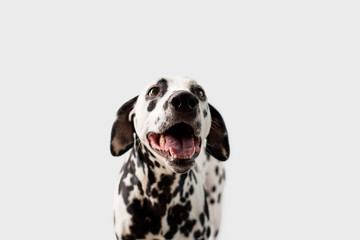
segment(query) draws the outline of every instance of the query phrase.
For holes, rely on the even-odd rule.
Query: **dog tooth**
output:
[[[194,156],[195,152],[195,147],[193,151],[193,153],[188,157],[191,158]]]
[[[166,140],[163,133],[162,135],[161,133],[160,138],[160,146],[161,148],[165,148]]]
[[[178,155],[174,152],[172,148],[171,149],[170,147],[169,152],[172,158],[173,157],[175,159],[187,159],[192,158],[195,154],[196,150],[195,152],[195,147],[193,151],[190,155],[182,156]]]
[[[169,150],[171,157],[176,158],[175,156],[177,155],[174,153],[172,148],[169,148]]]

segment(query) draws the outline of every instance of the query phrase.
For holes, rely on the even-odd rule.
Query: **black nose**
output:
[[[190,112],[191,111],[196,111],[198,107],[199,103],[199,101],[197,97],[191,93],[187,92],[177,92],[179,93],[174,93],[170,98],[169,100],[171,107],[178,111]]]

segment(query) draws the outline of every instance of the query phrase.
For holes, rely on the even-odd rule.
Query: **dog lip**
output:
[[[194,135],[198,137],[200,134],[199,130],[198,132],[197,129],[197,128],[194,122],[190,121],[182,120],[175,120],[177,121],[173,121],[170,123],[161,125],[161,127],[159,129],[159,133],[163,133],[167,131],[176,125],[182,123],[188,125],[192,130],[194,134]]]

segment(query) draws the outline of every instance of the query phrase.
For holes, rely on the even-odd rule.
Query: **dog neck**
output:
[[[139,237],[143,238],[146,232],[159,233],[161,229],[163,218],[165,217],[171,228],[165,234],[165,239],[172,239],[174,234],[173,230],[180,226],[183,226],[183,231],[188,234],[187,229],[191,229],[195,226],[196,220],[190,218],[192,207],[190,198],[196,194],[197,201],[202,202],[203,200],[204,207],[200,209],[196,214],[204,213],[205,220],[209,220],[209,212],[207,203],[205,197],[206,193],[204,188],[194,188],[194,186],[200,186],[197,181],[201,181],[196,168],[191,169],[187,172],[182,174],[175,173],[165,167],[161,164],[159,159],[152,155],[146,147],[137,140],[128,161],[123,165],[119,189],[119,194],[123,198],[127,213],[131,215],[132,224],[130,228],[133,233],[137,233]]]

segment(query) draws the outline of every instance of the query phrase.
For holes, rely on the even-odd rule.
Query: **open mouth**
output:
[[[194,136],[194,130],[189,124],[183,123],[178,123],[162,133],[156,133],[152,132],[148,134],[147,138],[149,143],[151,147],[161,155],[167,158],[169,165],[176,168],[175,171],[178,172],[182,172],[187,170],[194,164],[194,160],[200,152],[201,138]]]

